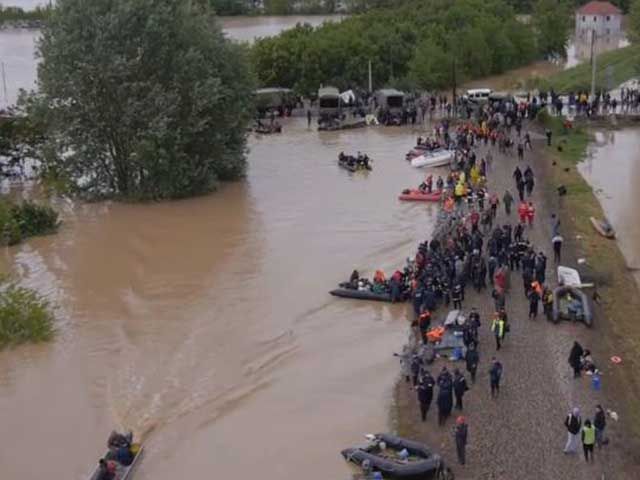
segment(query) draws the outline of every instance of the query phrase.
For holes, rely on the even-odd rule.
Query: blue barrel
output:
[[[457,361],[462,359],[463,358],[462,353],[462,348],[460,347],[456,347],[453,349],[452,356],[452,360]]]
[[[601,378],[599,374],[594,373],[592,377],[592,386],[593,390],[598,391],[602,390],[601,389]]]

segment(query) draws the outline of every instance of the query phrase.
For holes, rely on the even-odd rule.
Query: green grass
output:
[[[598,89],[609,89],[610,86],[614,88],[632,78],[640,76],[640,45],[632,45],[627,47],[598,55],[596,63],[596,85]],[[564,93],[575,91],[589,91],[591,87],[591,64],[586,62],[553,75],[546,79],[538,78],[532,81],[532,87],[548,90],[552,88],[556,91]],[[607,72],[608,67],[611,67],[611,86],[609,82]]]
[[[51,339],[54,333],[53,322],[53,316],[50,310],[48,302],[31,290],[11,284],[8,284],[0,293],[0,348],[29,342],[42,342]]]

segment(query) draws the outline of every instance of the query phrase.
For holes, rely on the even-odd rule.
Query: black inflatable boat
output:
[[[376,434],[373,441],[367,446],[344,449],[341,453],[346,461],[362,466],[366,460],[370,468],[381,472],[384,478],[424,480],[453,480],[453,474],[445,465],[440,455],[434,453],[424,444],[387,434]],[[399,452],[405,450],[408,454],[408,459],[401,459]],[[384,450],[380,447],[382,443],[386,444]]]
[[[593,323],[593,315],[587,295],[581,290],[575,287],[569,286],[559,286],[553,292],[553,319],[554,323],[564,320],[583,321],[589,328]]]
[[[346,298],[365,300],[382,301],[387,302],[391,302],[392,300],[390,292],[382,293],[376,293],[370,290],[361,290],[341,287],[330,291],[329,293],[334,296]]]
[[[350,163],[346,160],[343,161],[339,160],[338,161],[339,166],[351,172],[364,171],[371,171],[372,169],[371,165],[367,165],[355,163]]]

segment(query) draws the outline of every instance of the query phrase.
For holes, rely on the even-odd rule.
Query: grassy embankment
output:
[[[630,46],[598,55],[596,62],[596,85],[597,89],[615,88],[629,79],[640,76],[640,45],[632,45]],[[572,68],[557,73],[548,78],[534,78],[530,80],[528,86],[546,90],[553,88],[556,92],[589,91],[591,87],[591,65],[588,61]],[[610,68],[611,78],[609,79],[608,72]]]
[[[618,395],[616,408],[622,408],[625,422],[630,425],[636,438],[640,437],[640,410],[634,407],[640,397],[640,378],[637,374],[640,364],[640,324],[637,320],[640,309],[640,291],[616,242],[602,237],[594,230],[589,217],[603,218],[602,208],[593,191],[577,169],[577,165],[586,155],[591,135],[583,126],[568,130],[564,129],[560,118],[541,114],[540,123],[553,131],[553,146],[546,149],[552,163],[549,169],[549,186],[553,188],[564,184],[568,191],[559,203],[564,226],[565,243],[569,249],[574,251],[576,258],[585,258],[595,275],[597,291],[601,298],[600,304],[596,309],[596,321],[597,343],[592,350],[600,353],[598,360],[605,373],[604,382],[614,385]],[[623,358],[623,363],[617,367],[610,363],[610,358],[613,354]],[[557,146],[562,146],[561,152]]]

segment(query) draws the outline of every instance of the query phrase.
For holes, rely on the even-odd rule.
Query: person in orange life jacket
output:
[[[431,313],[428,309],[424,309],[422,313],[419,316],[418,321],[418,325],[421,338],[424,344],[428,343],[427,337],[426,335],[431,323]]]

